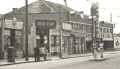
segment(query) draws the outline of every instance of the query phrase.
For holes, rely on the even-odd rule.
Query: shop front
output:
[[[39,48],[45,47],[46,53],[48,56],[58,56],[58,51],[59,43],[59,39],[58,41],[59,37],[55,34],[53,34],[54,32],[53,33],[51,29],[55,29],[56,27],[56,22],[53,20],[36,20],[36,34],[37,38],[36,41],[36,47]]]
[[[55,22],[56,21],[42,21],[44,20],[40,21],[41,20],[37,21],[36,26],[36,35],[39,36],[39,39],[36,39],[36,43],[37,41],[36,46],[39,47],[40,47],[45,44],[45,40],[43,39],[42,41],[42,38],[46,36],[46,43],[47,47],[46,45],[47,53],[51,54],[50,55],[50,56],[54,56],[59,57],[59,56],[61,53],[63,58],[69,57],[73,56],[72,57],[76,56],[80,56],[86,54],[87,50],[86,46],[86,42],[84,34],[78,31],[79,32],[73,32],[73,30],[72,29],[68,31],[67,29],[66,31],[63,27],[62,31],[62,35],[60,32],[60,30],[56,29]],[[62,40],[61,38],[62,36]]]
[[[86,54],[86,49],[87,51],[86,46],[85,37],[82,36],[78,33],[76,33],[68,32],[69,35],[66,35],[66,33],[64,30],[65,34],[65,36],[63,33],[63,48],[62,49],[63,57],[70,57],[81,56],[85,54]]]

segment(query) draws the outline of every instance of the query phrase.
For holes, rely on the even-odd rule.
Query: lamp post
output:
[[[29,34],[28,29],[28,0],[25,0],[25,25],[24,23],[25,27],[25,60],[28,61],[29,60],[28,57],[28,32]]]

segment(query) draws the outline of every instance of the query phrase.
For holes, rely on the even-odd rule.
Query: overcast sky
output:
[[[100,20],[104,20],[110,22],[110,18],[111,12],[113,16],[113,20],[112,20],[114,24],[115,22],[116,26],[114,30],[115,33],[119,33],[120,32],[119,28],[120,30],[119,26],[120,28],[120,0],[93,0],[94,1],[98,1],[99,3],[99,8],[100,6],[99,12],[100,16]],[[0,14],[4,14],[12,10],[12,8],[18,8],[25,5],[24,2],[26,0],[1,0],[0,5]],[[79,11],[83,11],[87,14],[88,14],[91,12],[89,11],[91,3],[92,0],[67,0],[68,2],[68,6],[74,9]],[[63,0],[47,0],[50,1],[58,3],[63,4],[64,4]],[[29,2],[30,3],[38,0],[28,0]]]

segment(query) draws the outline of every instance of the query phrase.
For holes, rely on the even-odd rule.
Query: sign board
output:
[[[42,27],[47,28],[52,28],[56,27],[56,22],[52,20],[36,20],[36,27],[37,25],[40,29],[41,27],[44,28]]]
[[[22,29],[23,27],[23,22],[16,22],[15,29]]]
[[[16,29],[22,29],[23,27],[23,22],[10,20],[5,20],[5,28]]]
[[[5,28],[13,28],[12,25],[12,20],[5,20]]]
[[[103,38],[103,41],[108,40],[106,41],[110,41],[114,39],[112,38]]]
[[[63,23],[63,29],[66,30],[72,30],[72,25],[68,23]]]

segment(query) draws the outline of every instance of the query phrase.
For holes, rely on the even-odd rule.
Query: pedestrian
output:
[[[40,51],[40,57],[43,57],[45,62],[47,60],[47,56],[46,49],[44,46],[39,49]]]
[[[35,49],[34,47],[34,54],[35,62],[36,62],[40,61],[39,50],[40,49],[36,47]]]

